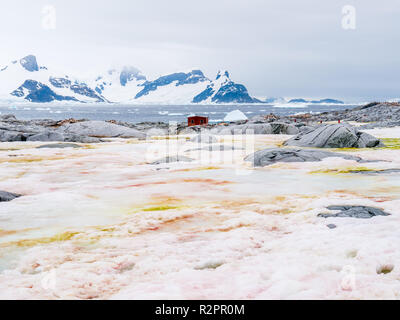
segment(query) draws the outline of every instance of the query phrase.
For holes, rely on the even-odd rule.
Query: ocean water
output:
[[[277,115],[289,115],[309,112],[316,113],[328,111],[339,110],[355,107],[355,105],[318,105],[314,104],[308,105],[261,105],[257,104],[225,105],[129,105],[95,104],[65,105],[57,104],[52,105],[46,104],[28,105],[0,105],[0,115],[13,114],[19,119],[25,120],[38,119],[49,119],[60,120],[70,118],[96,120],[114,120],[135,123],[146,121],[157,122],[167,122],[171,121],[184,122],[189,115],[194,114],[208,116],[210,122],[215,122],[222,121],[228,112],[238,109],[245,113],[248,118],[258,115],[273,113]]]

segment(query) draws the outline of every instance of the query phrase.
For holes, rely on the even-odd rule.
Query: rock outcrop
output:
[[[340,211],[337,213],[324,213],[318,214],[318,217],[328,218],[331,217],[349,217],[363,219],[368,219],[377,216],[389,216],[390,214],[385,212],[382,210],[377,208],[365,206],[330,206],[326,209],[334,211]]]
[[[270,165],[279,162],[317,162],[329,157],[338,157],[359,162],[364,161],[359,157],[344,154],[318,150],[287,148],[271,148],[258,151],[246,157],[244,160],[252,162],[254,167],[262,167]]]
[[[109,138],[113,138],[117,137],[126,138],[137,138],[142,139],[146,138],[146,134],[133,128],[104,121],[62,121],[60,126],[59,121],[49,120],[35,120],[27,121],[17,120],[13,115],[5,115],[0,118],[0,142],[31,141],[36,141],[51,142],[49,141],[66,142],[95,143],[102,141],[100,137]]]
[[[353,126],[346,124],[332,124],[328,125],[321,125],[313,129],[299,133],[298,135],[286,141],[283,145],[292,146],[326,148],[368,148],[384,146],[380,140],[366,133],[359,131]]]
[[[87,136],[91,137],[104,138],[137,138],[142,139],[146,138],[146,134],[143,133],[135,129],[130,128],[104,121],[85,121],[83,122],[69,123],[62,126],[57,131],[67,134],[71,134]]]
[[[21,196],[21,195],[8,192],[2,191],[0,191],[0,202],[7,202],[15,199]]]

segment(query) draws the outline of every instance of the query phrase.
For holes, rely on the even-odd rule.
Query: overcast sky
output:
[[[220,68],[229,70],[234,81],[245,84],[253,96],[318,97],[328,97],[352,99],[372,99],[400,97],[400,0],[291,0],[125,0],[11,0],[1,0],[0,37],[1,41],[0,66],[28,54],[36,54],[39,63],[75,72],[90,73],[96,70],[103,71],[113,66],[128,65],[136,66],[149,78],[176,71],[198,68],[213,79]],[[342,28],[342,7],[349,4],[356,8],[356,30],[346,30]],[[56,10],[56,29],[43,29],[43,22],[46,16],[42,9],[47,5],[52,5]]]

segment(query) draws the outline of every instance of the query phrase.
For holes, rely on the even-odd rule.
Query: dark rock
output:
[[[354,173],[368,175],[383,174],[400,173],[400,169],[393,168],[395,169],[391,169],[373,170],[351,170],[350,173]]]
[[[377,216],[389,216],[390,214],[385,212],[382,210],[377,208],[365,206],[330,206],[326,209],[337,211],[341,211],[337,213],[328,214],[330,213],[324,213],[318,214],[318,217],[328,218],[331,217],[349,217],[363,219],[368,219]]]
[[[330,229],[333,229],[338,227],[334,224],[329,224],[326,226]]]
[[[34,55],[28,55],[20,60],[20,62],[21,66],[27,70],[27,71],[32,72],[38,71],[39,69],[36,58]]]
[[[3,191],[0,191],[0,202],[5,202],[13,200],[21,196],[22,195],[7,192]]]
[[[332,157],[340,157],[349,160],[353,160],[359,162],[363,161],[360,157],[352,156],[350,155],[325,151],[309,149],[281,148],[271,148],[258,151],[253,154],[247,156],[244,160],[247,161],[251,161],[255,167],[262,167],[270,165],[279,162],[315,162],[320,161],[325,158]]]

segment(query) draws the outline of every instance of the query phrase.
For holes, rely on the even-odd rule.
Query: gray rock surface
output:
[[[353,173],[367,175],[374,175],[385,174],[400,173],[400,169],[394,168],[392,169],[372,170],[358,170],[360,171],[355,170],[351,170],[350,173]]]
[[[380,140],[366,133],[359,131],[354,127],[347,124],[331,124],[329,125],[321,125],[312,130],[300,133],[296,136],[286,141],[283,145],[292,146],[325,148],[369,148],[373,147],[384,146]]]
[[[0,202],[5,202],[13,200],[21,196],[22,195],[7,192],[3,191],[0,191]]]
[[[164,158],[160,159],[150,163],[150,164],[155,165],[167,163],[180,162],[190,162],[194,160],[188,157],[177,155],[179,156],[168,156]]]
[[[51,131],[45,131],[42,133],[36,134],[28,137],[27,140],[28,141],[44,141],[42,142],[49,141],[64,141],[64,135],[57,132]]]
[[[211,130],[212,133],[217,133],[221,135],[231,135],[238,134],[236,135],[245,134],[283,134],[294,135],[299,133],[301,131],[294,124],[290,124],[282,122],[273,122],[269,123],[249,123],[238,125],[233,125],[217,127],[216,130],[212,129]]]
[[[119,125],[104,121],[85,121],[83,122],[69,123],[62,126],[57,131],[64,134],[68,134],[85,136],[101,138],[117,138],[115,137],[124,138],[133,138],[146,139],[146,134],[135,129]]]
[[[349,160],[353,160],[359,162],[364,161],[359,157],[353,156],[345,154],[311,149],[289,148],[271,148],[267,149],[261,150],[247,156],[244,160],[252,162],[254,167],[262,167],[270,165],[279,162],[316,162],[329,157],[340,157]]]
[[[385,212],[382,210],[377,208],[365,206],[330,206],[326,209],[340,212],[336,213],[324,213],[318,214],[318,217],[328,218],[331,217],[349,217],[362,219],[366,219],[371,218],[377,216],[389,216],[390,214]]]

